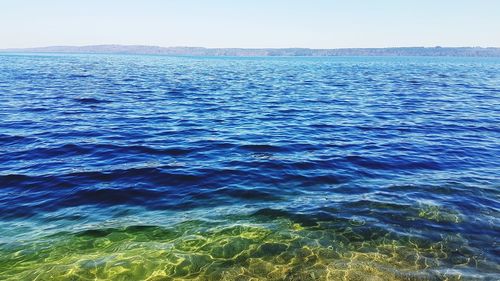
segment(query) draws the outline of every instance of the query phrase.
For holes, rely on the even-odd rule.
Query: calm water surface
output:
[[[500,59],[446,58],[185,58],[146,56],[91,55],[0,55],[0,280],[330,280],[500,280]]]

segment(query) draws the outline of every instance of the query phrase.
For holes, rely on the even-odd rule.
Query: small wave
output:
[[[282,152],[287,151],[287,149],[283,147],[274,145],[262,144],[250,144],[248,145],[241,145],[237,148],[244,150],[255,152]]]
[[[4,188],[11,187],[17,187],[21,185],[26,182],[32,181],[36,178],[30,176],[18,174],[9,174],[5,175],[0,175],[0,187]]]
[[[129,188],[125,189],[89,189],[79,190],[62,199],[62,201],[58,202],[58,205],[66,207],[92,204],[103,205],[141,205],[145,202],[151,201],[153,199],[157,200],[163,196],[162,191],[157,191],[145,189],[140,189]]]
[[[189,149],[177,147],[163,148],[159,148],[137,145],[122,146],[110,144],[97,144],[81,143],[79,144],[70,143],[52,147],[36,147],[29,150],[15,151],[6,153],[0,156],[6,159],[15,160],[29,160],[34,158],[38,159],[61,158],[69,158],[67,157],[90,155],[94,157],[99,157],[106,159],[117,157],[145,155],[154,156],[169,156],[174,157],[187,155],[196,151],[195,149]],[[15,143],[18,141],[26,141],[26,139],[13,137],[14,138],[5,138],[6,142]],[[2,139],[0,137],[0,143],[2,143]]]
[[[276,194],[276,190],[267,191],[260,189],[242,189],[230,187],[226,187],[217,190],[217,193],[228,195],[234,198],[239,198],[247,200],[266,201],[274,201],[282,199],[279,195]]]
[[[95,77],[91,74],[71,74],[67,77],[70,79],[77,79],[86,78],[90,78]]]
[[[105,100],[93,98],[76,98],[73,100],[79,103],[86,104],[96,104],[107,103],[111,102],[109,100]]]
[[[0,134],[0,144],[3,146],[7,146],[11,145],[22,144],[24,145],[32,143],[36,141],[36,138],[32,137],[18,135],[14,135]]]
[[[38,147],[28,150],[11,152],[3,155],[4,157],[8,157],[12,160],[16,160],[31,159],[35,158],[38,159],[46,159],[52,157],[67,157],[79,155],[88,154],[93,152],[93,148],[74,144],[66,144],[56,147]]]
[[[388,170],[407,170],[420,169],[439,170],[443,169],[439,163],[433,161],[425,160],[420,161],[399,159],[383,159],[377,160],[370,158],[359,156],[348,156],[344,158],[349,162],[365,168],[373,169]]]

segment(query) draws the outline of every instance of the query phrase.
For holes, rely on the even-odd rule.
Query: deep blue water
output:
[[[219,58],[106,55],[8,55],[0,55],[0,280],[222,280],[447,280],[500,280],[500,58]]]

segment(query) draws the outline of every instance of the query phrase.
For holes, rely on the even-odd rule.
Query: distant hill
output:
[[[254,49],[246,48],[213,48],[191,47],[166,47],[135,45],[94,45],[90,46],[57,46],[34,48],[0,49],[0,52],[33,53],[90,53],[113,54],[146,54],[165,55],[188,56],[444,56],[467,57],[500,57],[500,48],[464,47],[409,47],[387,48],[353,48],[331,49],[286,48],[258,48]]]

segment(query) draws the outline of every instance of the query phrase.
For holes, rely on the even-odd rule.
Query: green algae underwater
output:
[[[362,219],[327,219],[301,214],[294,214],[274,209],[262,209],[250,215],[233,215],[215,216],[210,219],[186,220],[168,226],[136,225],[82,230],[77,232],[63,231],[37,239],[0,245],[0,279],[5,281],[24,280],[146,280],[151,281],[172,280],[474,280],[475,269],[480,268],[493,271],[498,266],[475,254],[476,251],[461,234],[440,235],[431,241],[426,237],[415,235],[396,235],[377,225],[370,225]],[[409,213],[415,217],[406,217],[407,222],[430,221],[435,223],[460,224],[462,219],[460,215],[442,208],[426,205],[414,209]]]

